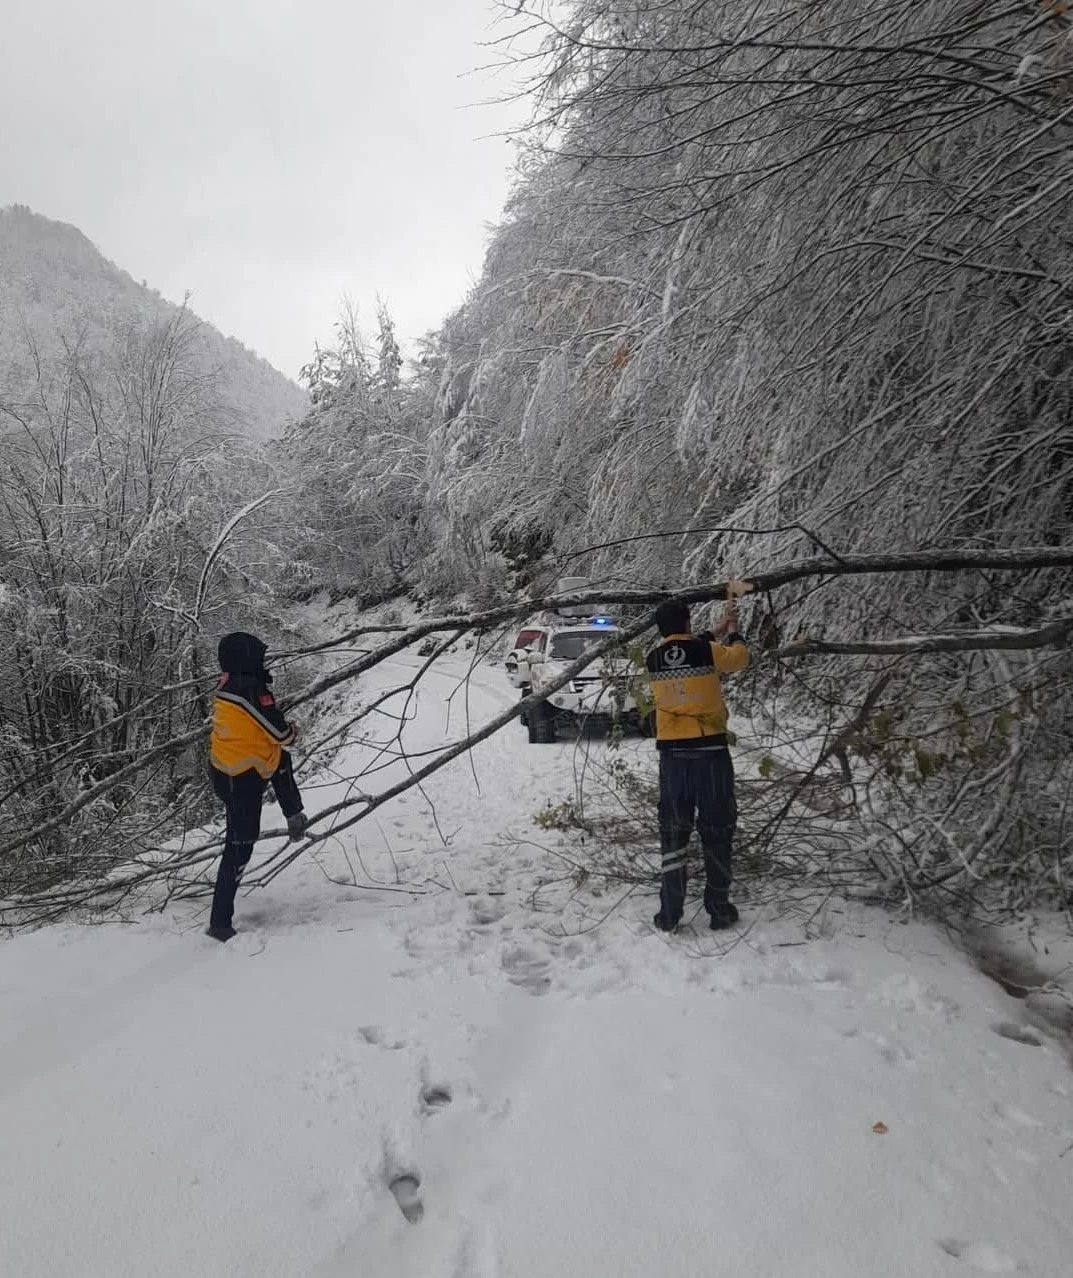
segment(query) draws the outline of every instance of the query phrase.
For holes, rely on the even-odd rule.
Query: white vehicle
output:
[[[520,716],[532,743],[555,742],[559,726],[610,725],[616,718],[638,731],[644,730],[646,719],[632,693],[630,663],[624,654],[611,654],[597,659],[574,679]],[[581,617],[567,614],[565,609],[560,613],[542,614],[528,621],[517,634],[514,647],[504,661],[508,679],[525,697],[548,686],[575,660],[620,632],[609,617],[600,614]]]

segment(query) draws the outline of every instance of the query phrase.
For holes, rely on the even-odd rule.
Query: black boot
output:
[[[654,917],[654,924],[657,929],[662,932],[669,933],[675,931],[678,925],[678,920],[671,920],[664,915],[661,910]]]
[[[737,923],[739,919],[739,913],[736,907],[728,901],[715,903],[710,912],[710,927],[713,931],[726,929]]]
[[[229,941],[237,934],[236,929],[229,925],[223,926],[210,926],[206,931],[206,935],[222,943]]]

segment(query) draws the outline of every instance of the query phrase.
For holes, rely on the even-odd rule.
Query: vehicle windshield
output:
[[[549,652],[550,658],[568,661],[574,661],[617,632],[611,629],[604,630],[564,632],[556,635],[552,638]]]

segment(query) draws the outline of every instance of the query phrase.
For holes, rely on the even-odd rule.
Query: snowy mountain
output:
[[[48,219],[19,204],[0,209],[0,387],[16,390],[27,369],[27,333],[46,356],[61,351],[65,340],[100,347],[111,341],[116,331],[138,320],[166,320],[178,307],[106,259],[76,227]],[[216,375],[220,397],[230,418],[255,439],[278,435],[287,423],[300,418],[307,409],[307,397],[302,389],[234,338],[226,337],[208,323],[202,323],[195,340],[203,372]]]

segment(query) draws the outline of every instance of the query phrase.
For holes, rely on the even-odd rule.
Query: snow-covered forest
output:
[[[867,552],[1069,547],[1073,514],[1073,414],[1069,304],[1073,259],[1063,215],[1071,189],[1069,110],[1073,49],[1064,5],[910,0],[808,4],[623,4],[601,0],[521,13],[519,24],[543,33],[543,59],[531,68],[538,101],[514,192],[473,292],[429,342],[412,377],[397,385],[390,331],[359,355],[346,324],[338,364],[313,366],[315,411],[299,428],[306,490],[317,513],[307,558],[314,580],[327,568],[342,587],[468,591],[484,603],[578,569],[609,588],[680,586],[818,556],[838,559]],[[752,635],[774,650],[800,635],[850,644],[985,631],[974,652],[911,656],[879,650],[768,667],[766,687],[849,741],[869,859],[855,870],[896,890],[995,888],[1007,905],[1064,895],[1069,866],[1069,655],[1061,646],[1028,647],[1033,632],[1068,637],[1073,600],[1068,565],[1053,571],[933,573],[811,580],[752,606]],[[996,650],[985,636],[1008,627],[1024,636],[1024,649]]]
[[[351,311],[305,367],[309,412],[279,399],[256,410],[263,446],[240,423],[191,315],[95,309],[93,331],[69,311],[41,319],[39,271],[5,313],[2,606],[5,718],[0,835],[8,891],[80,876],[131,849],[148,850],[205,813],[198,752],[211,644],[237,598],[250,623],[284,625],[286,604],[324,590],[372,601],[395,597],[503,609],[578,572],[605,593],[682,588],[813,560],[831,567],[751,601],[748,634],[767,654],[749,696],[826,743],[811,759],[771,757],[822,788],[841,780],[855,826],[848,861],[828,848],[806,870],[947,910],[1064,902],[1069,864],[1069,558],[1073,496],[1069,308],[1072,257],[1062,215],[1070,188],[1069,88],[1073,59],[1065,7],[1046,3],[755,4],[582,4],[518,10],[496,50],[505,59],[541,35],[541,55],[520,60],[535,100],[512,194],[472,292],[406,362],[386,306],[367,328]],[[845,560],[874,553],[977,553],[985,567],[844,576]],[[1054,549],[1053,566],[988,570],[988,553]]]
[[[271,445],[260,442],[306,411],[308,401],[299,388],[244,348],[144,288],[102,258],[78,232],[17,207],[0,212],[0,711],[5,727],[0,752],[0,843],[28,830],[36,836],[0,869],[0,892],[18,892],[74,877],[95,877],[130,852],[155,845],[181,824],[201,780],[196,745],[183,758],[170,743],[183,734],[200,741],[208,703],[200,646],[208,606],[219,619],[227,594],[240,595],[242,616],[276,614],[272,583],[281,557],[268,540],[258,501],[228,540],[228,556],[220,561],[215,529],[249,502],[244,493],[269,494],[276,479]],[[130,782],[71,821],[63,815],[91,786],[132,767]]]

